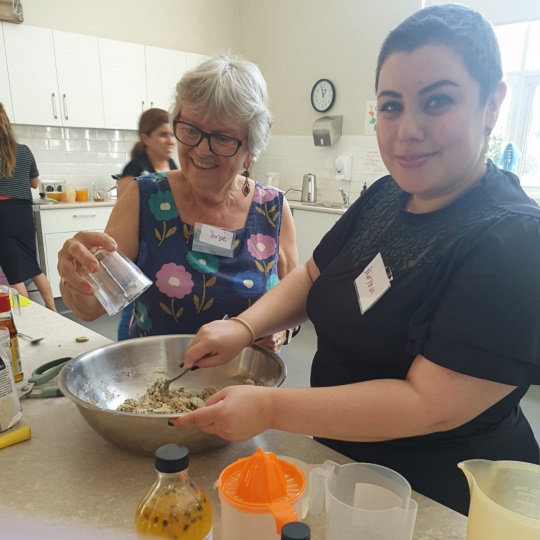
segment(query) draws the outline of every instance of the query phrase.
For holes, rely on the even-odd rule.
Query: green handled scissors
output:
[[[46,385],[56,377],[61,370],[72,358],[70,357],[63,357],[46,363],[35,369],[25,385],[21,387],[18,391],[19,398],[40,398],[59,397],[63,395],[58,387],[54,384]]]

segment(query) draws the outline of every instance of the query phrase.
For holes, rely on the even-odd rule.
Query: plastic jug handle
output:
[[[291,503],[288,501],[278,501],[268,505],[268,508],[273,515],[276,522],[276,533],[281,536],[281,528],[287,523],[299,521],[299,517]]]
[[[331,461],[326,461],[320,466],[313,467],[309,476],[309,513],[316,515],[321,513],[324,508],[326,483],[326,479],[334,472],[335,467],[339,467],[339,465]]]
[[[405,511],[403,527],[403,540],[412,540],[414,531],[417,512],[418,505],[416,501],[410,498],[407,509]]]

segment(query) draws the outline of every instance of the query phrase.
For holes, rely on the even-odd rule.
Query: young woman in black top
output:
[[[306,434],[358,461],[378,463],[404,474],[414,489],[462,513],[468,512],[469,490],[464,476],[457,466],[460,461],[475,458],[540,462],[539,447],[518,403],[531,384],[540,384],[540,209],[523,191],[516,176],[485,161],[486,146],[506,91],[497,41],[490,24],[477,12],[456,4],[430,6],[412,15],[389,34],[382,47],[376,73],[378,149],[390,174],[376,182],[343,216],[316,248],[312,258],[241,315],[244,325],[219,320],[202,327],[186,354],[184,367],[207,367],[228,361],[257,336],[299,324],[309,316],[316,328],[318,348],[312,365],[311,388],[229,387],[214,395],[205,407],[172,421],[178,427],[196,427],[234,441],[244,440],[270,428]]]

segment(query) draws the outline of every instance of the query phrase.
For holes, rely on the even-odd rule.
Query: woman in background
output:
[[[124,168],[117,182],[119,196],[125,191],[131,180],[145,174],[171,171],[178,168],[171,157],[175,149],[175,139],[171,128],[167,111],[157,108],[152,108],[142,113],[139,122],[139,140],[131,150],[131,160]]]
[[[29,147],[17,143],[4,107],[0,103],[0,264],[10,286],[17,290],[20,295],[29,297],[25,282],[32,279],[39,291],[47,308],[56,312],[56,309],[50,283],[41,270],[37,261],[36,240],[36,232],[32,206],[32,197],[31,188],[37,188],[39,183],[39,175],[35,160]]]
[[[118,188],[118,198],[122,195],[131,181],[135,178],[147,174],[176,170],[177,166],[171,157],[175,148],[175,139],[169,121],[169,116],[166,111],[158,108],[152,108],[142,113],[139,122],[139,140],[134,146],[131,152],[132,159],[124,168],[117,182]],[[133,302],[122,311],[117,337],[119,341],[129,339],[129,326],[133,310]]]

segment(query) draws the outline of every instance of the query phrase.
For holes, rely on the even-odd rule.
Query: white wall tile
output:
[[[36,159],[41,179],[62,179],[82,187],[91,187],[92,183],[108,188],[116,184],[110,175],[120,173],[130,158],[130,152],[134,143],[138,138],[138,133],[134,131],[76,128],[18,125],[14,125],[14,131],[20,143],[28,145]]]
[[[60,127],[33,126],[32,126],[31,127],[31,136],[35,138],[52,138],[61,139],[63,136],[63,129]]]
[[[96,129],[76,128],[63,128],[63,132],[64,134],[63,138],[68,139],[74,139],[95,140],[96,138]]]
[[[115,153],[120,152],[131,152],[132,149],[134,145],[134,142],[130,141],[110,141],[110,151]]]
[[[50,140],[46,139],[20,137],[18,140],[19,144],[24,144],[28,146],[32,152],[37,151],[41,151],[41,150],[45,151],[49,150],[50,146],[49,147]]]
[[[110,141],[106,140],[89,140],[91,141],[87,141],[87,145],[88,151],[100,153],[101,152],[109,152],[110,150]]]
[[[341,202],[340,186],[349,193],[351,202],[356,199],[366,183],[367,187],[386,173],[384,168],[379,172],[374,173],[366,163],[366,153],[377,149],[376,138],[371,136],[347,136],[340,138],[333,147],[315,147],[312,137],[302,136],[277,136],[271,138],[267,149],[255,164],[253,170],[253,177],[260,182],[265,182],[265,172],[271,171],[280,172],[280,188],[286,190],[291,187],[301,188],[303,177],[308,172],[317,175],[318,199],[336,202]],[[336,157],[342,154],[350,154],[353,158],[352,178],[350,182],[339,182],[335,180],[334,166]],[[291,200],[298,200],[300,196],[299,192],[290,191],[287,196]]]
[[[12,124],[13,131],[15,135],[17,138],[22,137],[30,138],[31,134],[31,126],[26,125],[22,125]]]
[[[65,163],[67,160],[67,156],[66,152],[60,151],[50,152],[52,151],[39,150],[35,150],[35,146],[32,146],[32,152],[36,160],[39,169],[41,170],[43,164],[48,163]]]
[[[125,140],[124,137],[124,131],[120,130],[107,130],[98,129],[96,132],[96,140],[112,140],[121,141]]]

